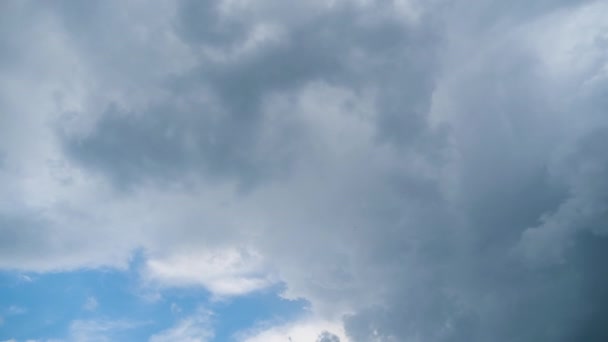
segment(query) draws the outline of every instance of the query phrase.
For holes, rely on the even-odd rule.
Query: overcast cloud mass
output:
[[[154,293],[183,288],[206,290],[219,300],[240,296],[283,284],[285,297],[310,301],[309,318],[276,326],[258,325],[234,335],[241,341],[334,342],[527,342],[608,341],[608,60],[608,4],[604,1],[524,0],[310,0],[6,1],[0,3],[0,270],[41,274],[103,268],[126,270],[136,257],[142,260],[136,271],[142,288]],[[214,341],[213,313],[202,308],[173,327],[149,336],[149,341]],[[90,334],[132,323],[77,321],[72,326],[72,341],[104,341]]]

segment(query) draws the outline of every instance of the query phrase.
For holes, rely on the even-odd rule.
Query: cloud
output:
[[[343,334],[336,323],[301,322],[256,332],[250,338],[283,338],[300,334],[313,341],[325,330],[338,334],[340,341],[605,341],[606,277],[602,273],[606,247],[607,189],[606,129],[607,49],[606,5],[600,1],[566,1],[509,2],[478,0],[465,5],[452,1],[315,1],[287,6],[281,0],[205,2],[181,1],[76,4],[68,1],[42,6],[10,1],[2,4],[2,32],[19,32],[1,35],[0,69],[7,72],[0,84],[0,187],[0,268],[30,271],[49,271],[103,266],[126,267],[134,250],[144,250],[143,280],[159,288],[201,286],[219,296],[243,295],[281,281],[286,284],[285,296],[309,299],[319,322],[343,322]],[[189,318],[152,339],[211,339],[207,316]],[[74,331],[103,331],[108,324],[80,323]]]
[[[191,342],[205,342],[213,340],[214,334],[211,324],[211,313],[201,309],[198,312],[180,321],[174,326],[150,337],[149,341],[152,342],[178,341]]]
[[[171,313],[175,314],[179,314],[182,310],[182,308],[178,305],[175,303],[171,303],[170,309]]]
[[[94,311],[98,308],[99,304],[96,298],[91,296],[86,298],[83,308],[84,309],[87,311]]]
[[[324,321],[310,318],[306,318],[284,325],[274,326],[260,327],[251,331],[241,333],[237,336],[238,340],[245,342],[258,342],[265,341],[269,342],[290,341],[294,342],[305,341],[330,342],[349,341],[346,337],[341,325],[335,322]]]
[[[6,310],[6,314],[9,315],[21,315],[27,313],[27,308],[20,306],[14,305],[12,305]]]
[[[74,320],[69,327],[69,335],[67,340],[71,342],[97,342],[114,341],[118,339],[124,338],[123,334],[141,325],[141,323],[122,320]]]
[[[224,250],[184,253],[158,258],[152,257],[147,260],[144,271],[144,277],[150,282],[154,282],[164,287],[203,286],[217,296],[231,296],[244,294],[270,286],[275,282],[267,274],[259,255],[235,249]]]
[[[317,342],[340,342],[340,340],[338,336],[329,332],[325,331],[322,333],[321,333],[317,339]]]

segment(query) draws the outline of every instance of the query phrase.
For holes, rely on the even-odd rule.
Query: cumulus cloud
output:
[[[152,4],[136,1],[77,2],[58,1],[38,6],[26,1],[3,1],[0,12],[0,68],[5,76],[0,82],[0,237],[0,268],[47,271],[103,266],[126,267],[134,250],[144,250],[143,280],[161,286],[201,286],[220,296],[241,295],[283,281],[286,285],[284,296],[308,298],[319,321],[342,321],[345,330],[311,324],[272,328],[247,338],[267,341],[288,337],[301,329],[308,340],[333,340],[323,330],[338,334],[340,341],[604,341],[608,335],[605,325],[608,279],[603,275],[608,217],[606,90],[608,86],[608,9],[603,1],[475,1],[465,4],[454,1],[314,1],[288,6],[282,1],[159,1]],[[205,319],[191,319],[152,338],[158,340],[211,340]]]
[[[234,249],[227,250],[196,252],[190,254],[182,252],[178,254],[164,258],[158,258],[152,257],[147,260],[143,274],[148,282],[156,283],[162,287],[203,286],[217,296],[231,296],[244,294],[270,286],[274,283],[263,264],[258,255]]]

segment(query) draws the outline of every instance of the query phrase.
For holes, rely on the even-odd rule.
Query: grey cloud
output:
[[[458,79],[448,114],[461,113],[451,124],[451,139],[458,154],[458,166],[465,169],[448,169],[457,173],[460,195],[449,205],[456,205],[461,220],[451,221],[461,239],[451,236],[437,238],[445,244],[440,253],[430,250],[409,257],[433,257],[427,262],[421,262],[429,271],[419,276],[416,268],[409,268],[409,276],[417,279],[399,281],[395,273],[389,278],[402,285],[388,299],[391,305],[361,312],[346,319],[347,328],[355,340],[410,341],[451,341],[518,340],[571,341],[582,335],[599,341],[606,333],[588,313],[602,310],[590,308],[586,287],[598,283],[589,279],[594,273],[581,264],[595,264],[584,254],[592,246],[600,246],[606,243],[605,237],[591,235],[584,230],[602,230],[607,202],[603,200],[605,168],[592,151],[601,146],[601,142],[588,143],[589,137],[575,144],[573,156],[581,160],[568,160],[555,170],[554,161],[562,157],[558,151],[575,132],[562,130],[563,109],[553,106],[556,92],[542,74],[543,66],[526,56],[509,53],[509,60],[490,53],[487,60],[476,61],[475,70],[483,72],[480,79],[475,78],[475,72]],[[522,262],[512,255],[513,247],[518,248],[523,233],[523,242],[530,242],[529,250],[548,258],[546,247],[560,251],[564,254],[560,264],[530,266],[529,259]],[[585,201],[591,196],[576,189],[588,186],[594,189],[593,201]],[[590,163],[593,176],[582,176],[578,171]],[[536,229],[527,229],[540,221],[547,222]],[[539,238],[531,242],[527,237],[539,233]],[[591,110],[583,120],[594,120]],[[573,177],[555,174],[567,170]],[[580,220],[580,214],[586,212],[591,217]],[[561,228],[550,227],[554,219]],[[582,324],[564,324],[573,321],[586,322]],[[437,231],[437,226],[425,225]],[[496,53],[505,54],[501,47]],[[590,133],[597,137],[603,134]]]
[[[329,332],[325,331],[326,332],[321,333],[317,339],[317,342],[340,342],[340,341],[339,337]]]
[[[608,196],[606,180],[604,176],[608,168],[608,162],[604,153],[600,151],[605,144],[606,134],[606,128],[602,127],[594,130],[583,137],[559,164],[555,168],[554,172],[562,175],[569,189],[569,197],[561,203],[559,207],[543,216],[541,224],[525,231],[520,246],[530,258],[535,259],[542,257],[544,261],[555,262],[563,261],[563,254],[577,234],[587,231],[600,236],[606,236],[606,231]]]
[[[200,1],[184,0],[186,1],[179,1],[177,13],[178,15],[175,24],[177,30],[183,39],[193,44],[200,44],[216,46],[228,46],[238,42],[246,37],[248,27],[244,22],[237,17],[223,15],[221,6],[222,2],[206,0]]]
[[[3,255],[3,259],[14,257],[21,249],[29,249],[40,254],[36,257],[40,257],[43,252],[39,247],[46,245],[45,239],[46,235],[40,233],[47,229],[44,221],[38,220],[30,215],[18,215],[13,213],[0,215],[0,227],[2,227],[1,236],[1,250]]]
[[[73,270],[83,267],[99,267],[104,266],[121,267],[125,266],[132,251],[135,246],[127,241],[118,241],[108,244],[103,237],[106,233],[97,231],[86,230],[86,220],[74,220],[72,227],[62,226],[40,212],[15,209],[12,213],[0,213],[0,268],[15,270],[25,270],[40,272]]]
[[[95,131],[88,136],[66,137],[66,150],[79,162],[107,172],[117,184],[125,185],[147,176],[176,179],[184,171],[206,169],[212,174],[233,178],[246,187],[264,178],[275,176],[288,168],[290,157],[284,155],[297,148],[291,146],[300,144],[307,132],[301,132],[297,122],[290,122],[290,112],[283,113],[285,124],[271,129],[284,132],[282,139],[273,143],[288,147],[286,152],[278,151],[279,159],[270,166],[269,162],[277,158],[276,152],[258,156],[254,148],[260,138],[259,131],[265,120],[259,110],[270,94],[293,92],[312,82],[326,82],[355,89],[374,87],[378,94],[378,139],[383,140],[405,139],[414,140],[417,135],[428,135],[431,141],[436,139],[425,126],[424,112],[428,109],[433,78],[427,74],[432,70],[434,32],[425,27],[408,30],[394,17],[378,19],[362,10],[356,10],[350,5],[340,5],[338,10],[323,13],[294,28],[286,27],[286,40],[267,43],[241,58],[224,62],[203,60],[198,68],[171,79],[169,89],[173,98],[169,102],[150,108],[143,113],[121,113],[110,107],[102,117]],[[206,16],[222,20],[216,8],[205,3],[182,2],[176,19],[188,28],[188,36],[205,37],[205,33],[198,31],[208,28]],[[184,110],[178,105],[197,93],[213,98],[205,103],[195,103]],[[372,13],[387,10],[379,5],[372,8]],[[190,44],[207,44],[206,40],[194,41],[188,38]],[[401,59],[412,61],[408,63],[395,63]],[[402,86],[405,79],[409,80],[407,88]],[[201,20],[200,11],[205,13]]]
[[[215,119],[216,113],[208,113],[205,108],[182,112],[169,105],[164,108],[155,108],[144,115],[134,115],[110,109],[106,112],[98,123],[94,132],[86,137],[66,137],[65,148],[68,154],[90,169],[107,174],[115,184],[122,188],[135,184],[145,183],[150,178],[168,183],[180,182],[192,175],[221,180],[235,180],[242,187],[247,188],[256,183],[272,176],[280,176],[289,166],[290,155],[284,152],[290,149],[290,141],[277,141],[280,145],[268,147],[275,150],[264,151],[262,155],[256,155],[258,132],[254,131],[254,124],[225,118]],[[291,138],[296,139],[298,132],[296,127],[288,123],[275,129],[282,129],[284,134],[294,132]]]

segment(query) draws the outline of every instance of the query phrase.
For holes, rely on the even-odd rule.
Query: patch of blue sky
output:
[[[101,269],[41,274],[26,274],[8,271],[0,272],[0,341],[11,339],[21,340],[34,339],[69,339],[71,324],[76,321],[87,322],[124,322],[122,329],[111,334],[116,338],[135,341],[146,341],[151,335],[171,327],[182,318],[187,317],[201,307],[213,312],[212,328],[215,332],[215,341],[232,341],[235,333],[252,327],[261,322],[283,323],[293,319],[307,310],[308,303],[301,300],[292,301],[283,299],[278,295],[283,288],[279,286],[242,296],[218,301],[211,294],[200,288],[172,289],[163,290],[158,298],[151,299],[142,288],[136,267],[132,266],[128,271]]]
[[[216,318],[215,331],[216,341],[232,341],[234,333],[253,327],[256,323],[271,323],[274,325],[279,325],[294,320],[304,312],[309,309],[309,303],[304,300],[286,300],[277,295],[283,291],[283,286],[278,285],[266,290],[239,297],[223,302],[212,303],[210,307],[214,313]]]

